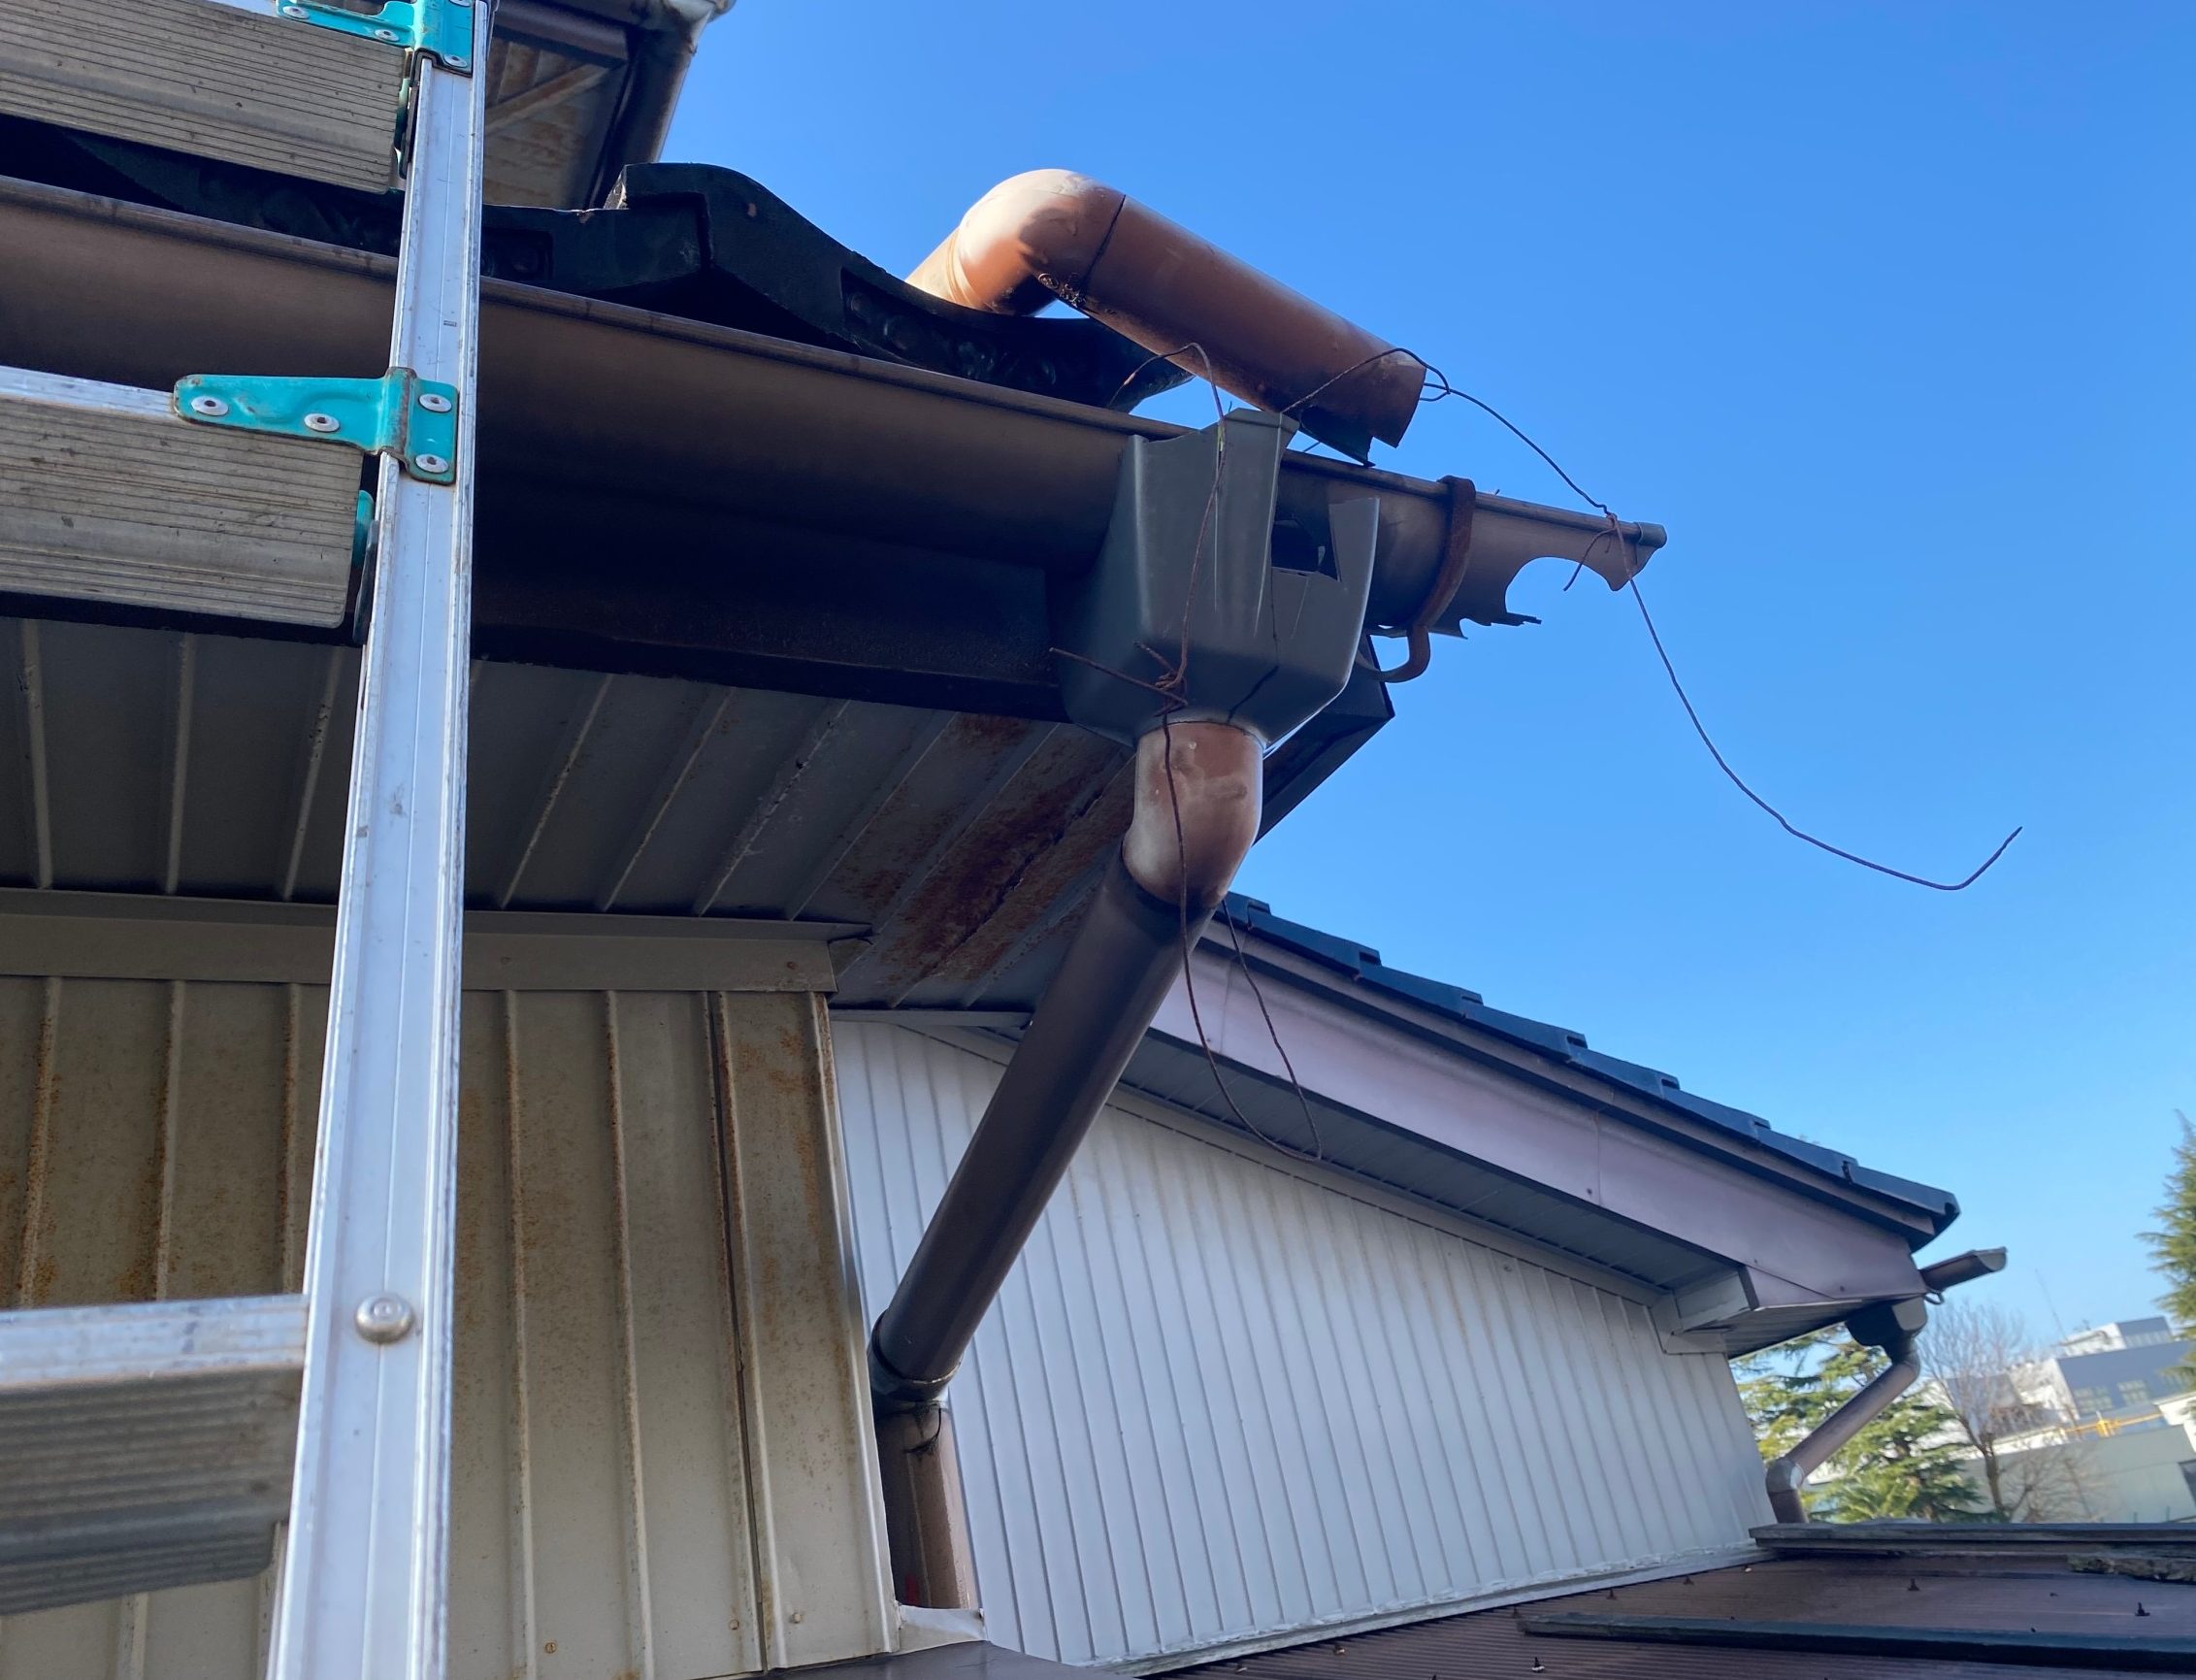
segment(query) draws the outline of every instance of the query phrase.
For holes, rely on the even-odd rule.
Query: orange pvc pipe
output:
[[[1013,177],[986,193],[909,278],[910,284],[947,301],[991,313],[1031,313],[1056,296],[1152,351],[1241,399],[1298,419],[1313,436],[1362,456],[1373,439],[1398,444],[1417,409],[1424,364],[1111,187],[1065,170],[1039,170]]]

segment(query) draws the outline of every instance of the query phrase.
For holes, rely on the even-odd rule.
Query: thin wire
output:
[[[1916,885],[1943,892],[1959,892],[1972,885],[1995,864],[2024,829],[2017,825],[1975,870],[1960,880],[1950,882],[1934,880],[1902,871],[1849,851],[1799,828],[1755,791],[1730,766],[1706,730],[1670,659],[1634,576],[1628,584],[1659,661],[1697,737],[1720,769],[1738,790],[1791,837],[1860,867]]]
[[[1966,890],[1991,869],[2024,829],[2017,825],[1975,870],[1958,881],[1939,881],[1903,871],[1843,848],[1796,826],[1757,792],[1734,769],[1714,741],[1677,673],[1651,615],[1635,575],[1625,579],[1662,668],[1693,730],[1719,770],[1746,798],[1794,839],[1859,867],[1918,886],[1947,893]],[[1600,512],[1608,522],[1608,531],[1596,535],[1586,553],[1605,539],[1622,540],[1619,520],[1609,506],[1587,492],[1534,439],[1487,402],[1454,385],[1436,367],[1414,355],[1426,371],[1430,396],[1422,395],[1422,404],[1456,397],[1486,412],[1530,449],[1582,500]],[[1563,589],[1567,591],[1586,566],[1582,558]]]
[[[1323,1158],[1307,1155],[1263,1132],[1243,1112],[1227,1084],[1202,1019],[1192,962],[1186,836],[1174,775],[1171,717],[1162,716],[1164,764],[1177,843],[1179,891],[1177,901],[1180,964],[1194,1028],[1220,1097],[1233,1119],[1257,1139],[1279,1152],[1312,1162]],[[1318,1133],[1315,1125],[1312,1132],[1316,1146]],[[1290,1066],[1284,1050],[1284,1066]]]
[[[1304,1089],[1284,1044],[1254,971],[1249,964],[1236,926],[1224,902],[1219,911],[1220,918],[1228,928],[1237,964],[1249,984],[1275,1049],[1287,1073],[1302,1113],[1312,1143],[1311,1160],[1322,1162],[1326,1160],[1321,1133]]]

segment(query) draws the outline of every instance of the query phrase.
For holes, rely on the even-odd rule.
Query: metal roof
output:
[[[1405,1005],[1491,1034],[1576,1071],[1588,1073],[1747,1142],[1918,1210],[1941,1230],[1958,1216],[1958,1202],[1950,1192],[1863,1166],[1849,1155],[1780,1131],[1758,1115],[1687,1092],[1673,1074],[1592,1050],[1579,1032],[1488,1006],[1479,992],[1387,966],[1373,947],[1276,916],[1264,902],[1231,894],[1225,911],[1239,929],[1313,961],[1347,978],[1371,1007]]]
[[[1339,1637],[1334,1636],[1172,1672],[1252,1680],[1407,1680],[1541,1674],[1552,1680],[1860,1680],[1869,1676],[1950,1679],[2016,1672],[2029,1677],[2135,1671],[2186,1671],[2179,1652],[2196,1635],[2196,1593],[2187,1586],[2074,1571],[2065,1553],[2050,1556],[1781,1559],[1616,1585]],[[1551,1637],[1531,1631],[1540,1618],[1683,1620],[1657,1639]],[[1957,1631],[1995,1649],[1986,1660],[1932,1657],[1929,1638]],[[1877,1632],[1874,1651],[1822,1650],[1809,1631],[1830,1628],[1850,1633]],[[1682,1643],[1685,1623],[1719,1642]],[[1898,1651],[1900,1632],[1919,1636]]]

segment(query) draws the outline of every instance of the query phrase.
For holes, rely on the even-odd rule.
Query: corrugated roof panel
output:
[[[849,970],[840,1002],[865,1005],[923,994],[1027,1005],[1044,983],[1091,872],[1126,823],[1121,747],[1065,725],[728,687],[679,678],[477,662],[473,670],[466,890],[470,904],[505,907],[797,916],[869,924],[873,944]],[[108,625],[0,619],[0,884],[330,902],[340,872],[358,655],[348,647]]]

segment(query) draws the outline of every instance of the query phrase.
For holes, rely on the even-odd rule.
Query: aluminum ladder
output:
[[[257,1573],[287,1520],[268,1672],[276,1680],[437,1680],[444,1673],[461,869],[471,599],[473,427],[489,0],[390,0],[377,11],[316,0],[0,0],[0,112],[350,187],[406,189],[387,377],[364,381],[198,375],[156,392],[18,369],[0,370],[0,589],[298,622],[341,623],[355,565],[371,576],[303,1295],[0,1312],[0,1613]]]

